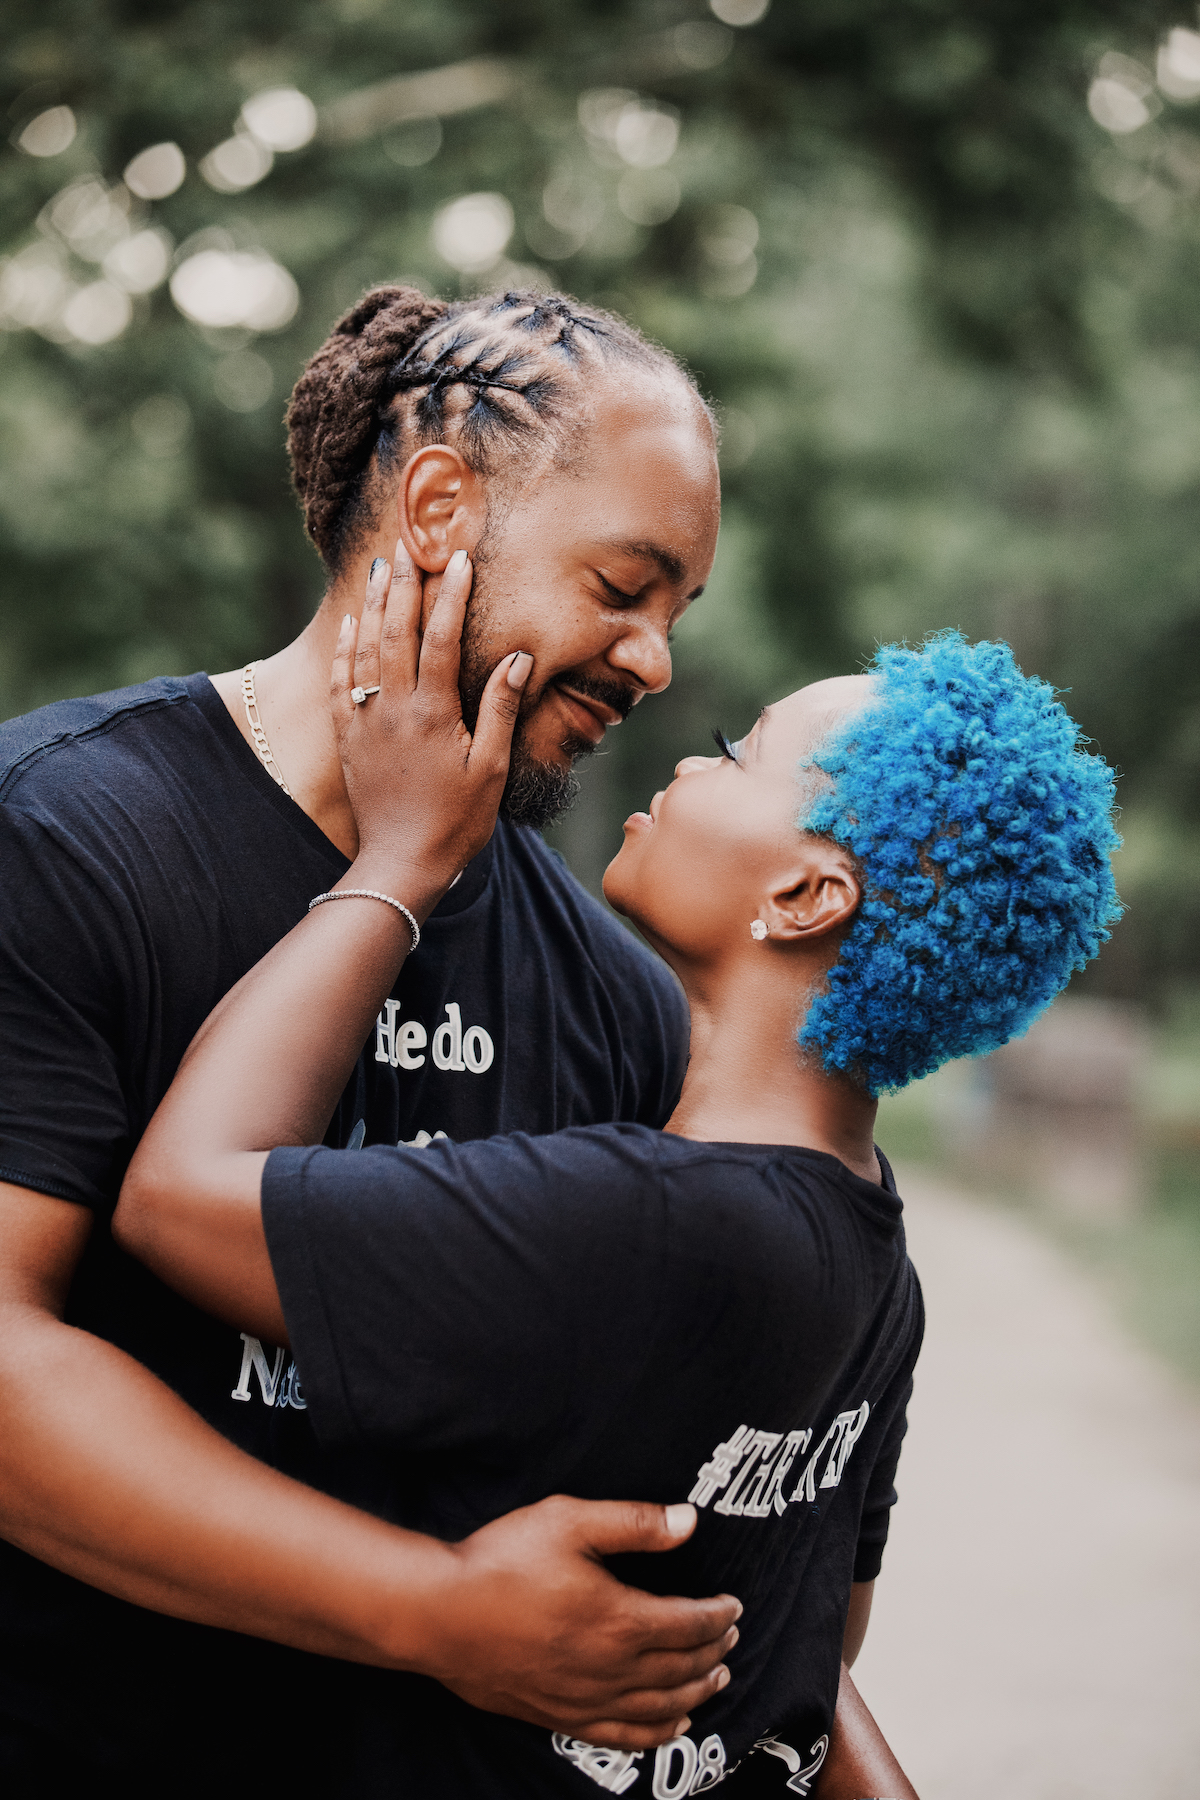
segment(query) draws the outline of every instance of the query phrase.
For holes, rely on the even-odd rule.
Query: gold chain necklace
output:
[[[255,747],[266,770],[288,797],[293,797],[275,760],[261,722],[255,690],[254,673],[255,663],[248,663],[243,670],[242,691],[248,723]]]

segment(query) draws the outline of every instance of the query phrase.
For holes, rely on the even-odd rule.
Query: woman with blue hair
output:
[[[582,1738],[472,1709],[473,1684],[417,1591],[379,1594],[364,1580],[364,1605],[395,1607],[395,1667],[439,1668],[442,1683],[396,1675],[390,1706],[397,1793],[520,1797],[623,1792],[669,1800],[730,1781],[743,1793],[914,1796],[849,1680],[883,1552],[923,1315],[891,1171],[872,1139],[878,1094],[1019,1034],[1098,948],[1119,911],[1111,875],[1113,778],[1044,683],[1021,674],[1007,648],[943,633],[919,648],[883,648],[867,674],[820,682],[767,707],[744,740],[680,762],[674,782],[628,823],[604,890],[678,973],[692,1008],[691,1066],[666,1132],[629,1123],[416,1147],[315,1148],[374,1018],[419,938],[419,926],[492,829],[529,656],[508,654],[488,682],[473,735],[464,726],[456,692],[462,609],[444,591],[421,638],[420,595],[397,586],[389,603],[344,626],[334,673],[334,713],[361,849],[345,879],[234,989],[202,1029],[131,1165],[113,1228],[123,1243],[190,1299],[271,1345],[292,1345],[309,1419],[322,1442],[390,1452],[405,1525],[438,1539],[487,1619],[522,1601],[488,1569],[488,1521],[548,1495],[627,1496],[684,1508],[695,1528],[670,1558],[628,1558],[620,1573],[659,1592],[736,1594],[741,1635],[668,1740],[648,1728],[640,1748],[606,1749],[603,1720]],[[354,1792],[354,1718],[346,1718],[346,1793]]]

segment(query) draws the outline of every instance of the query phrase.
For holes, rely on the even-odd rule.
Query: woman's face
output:
[[[835,716],[864,705],[872,689],[868,676],[848,676],[817,682],[765,708],[749,734],[733,746],[733,756],[691,756],[678,763],[673,784],[653,797],[648,812],[633,814],[624,825],[624,844],[606,871],[603,891],[614,908],[630,917],[653,943],[689,962],[705,962],[735,941],[750,940],[750,924],[795,867],[799,843],[796,821],[804,799],[797,766],[826,736]]]

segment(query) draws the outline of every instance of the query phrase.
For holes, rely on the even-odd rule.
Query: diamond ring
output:
[[[356,706],[361,705],[369,697],[380,692],[380,687],[377,685],[369,687],[356,686],[351,689],[350,694],[351,701]]]

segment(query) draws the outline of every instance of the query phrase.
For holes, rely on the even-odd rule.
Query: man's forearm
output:
[[[814,1800],[918,1800],[916,1792],[903,1772],[843,1663],[830,1747],[814,1791]]]
[[[452,1551],[435,1541],[398,1530],[275,1472],[229,1444],[154,1376],[118,1349],[35,1308],[10,1305],[0,1321],[0,1532],[11,1541],[69,1575],[145,1607],[342,1658],[394,1667],[421,1667],[428,1608]]]

